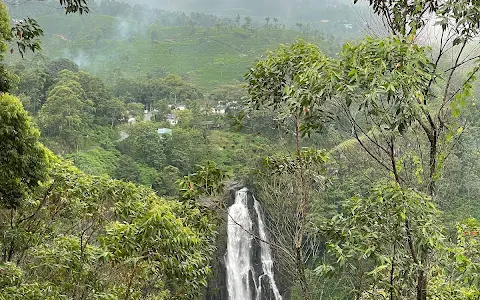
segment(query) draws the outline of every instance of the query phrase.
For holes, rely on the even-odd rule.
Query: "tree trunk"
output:
[[[134,277],[136,274],[137,269],[136,264],[135,264],[133,268],[132,272],[129,277],[128,280],[127,286],[124,299],[127,300],[130,298],[130,292]]]
[[[433,126],[433,133],[430,142],[429,165],[430,163],[429,176],[428,195],[433,198],[435,194],[435,174],[437,171],[437,162],[436,158],[438,150],[437,146],[438,142],[438,130]],[[423,268],[426,264],[428,259],[428,254],[426,249],[422,252],[420,260],[422,267],[418,272],[417,285],[417,300],[427,300],[427,295],[428,279]]]
[[[396,248],[396,244],[394,243],[392,258],[390,274],[390,300],[393,300],[394,298],[394,280],[395,262]]]
[[[298,278],[302,291],[305,300],[311,300],[307,281],[305,273],[305,269],[303,263],[303,258],[301,248],[297,247],[296,251],[297,269],[298,274]]]
[[[429,170],[429,178],[428,195],[432,197],[434,196],[435,192],[435,181],[436,165],[437,163],[436,158],[438,150],[437,149],[438,138],[437,135],[438,135],[436,129],[435,131],[434,129],[432,138],[430,141],[429,165],[430,169]]]
[[[422,269],[418,271],[417,286],[417,300],[426,300],[427,298],[427,279],[426,277],[423,269]]]
[[[295,239],[296,247],[295,251],[296,253],[296,264],[299,282],[304,296],[304,300],[311,300],[309,292],[308,285],[305,274],[305,270],[302,253],[303,235],[304,234],[306,217],[308,201],[308,194],[306,188],[304,176],[304,170],[300,141],[300,123],[299,116],[295,116],[296,140],[296,147],[298,159],[300,166],[300,196],[301,194],[300,204],[298,208],[298,215],[299,219],[298,228]]]
[[[9,249],[8,252],[6,259],[7,262],[11,262],[13,257],[15,246],[15,239],[12,237],[14,229],[13,221],[14,219],[14,214],[15,210],[11,208],[10,213],[10,230],[12,231],[10,235]]]

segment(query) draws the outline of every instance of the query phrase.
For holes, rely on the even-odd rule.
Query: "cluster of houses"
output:
[[[239,101],[231,101],[227,102],[219,101],[216,106],[211,109],[211,113],[221,115],[227,114],[225,113],[238,110],[241,108],[238,102]]]
[[[211,108],[210,113],[216,115],[224,115],[230,111],[238,110],[241,107],[237,101],[232,101],[230,102],[218,102],[217,105]],[[178,124],[179,120],[176,115],[174,111],[182,111],[187,109],[186,105],[181,104],[179,105],[174,105],[172,104],[167,106],[173,111],[166,116],[166,120],[169,124],[171,128],[172,127]],[[157,133],[161,135],[172,134],[172,129],[168,128],[158,128]],[[152,112],[145,110],[145,120],[149,121],[152,115]],[[130,116],[127,123],[132,125],[136,123],[136,117]],[[154,113],[159,111],[156,109],[154,109],[153,112]]]
[[[167,115],[167,119],[166,121],[171,125],[169,126],[174,126],[178,124],[178,118],[176,117],[174,113],[172,113]],[[182,111],[186,109],[186,106],[182,104],[176,106],[171,104],[167,106],[170,107],[168,108],[175,110]]]

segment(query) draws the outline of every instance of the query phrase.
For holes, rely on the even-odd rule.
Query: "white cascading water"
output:
[[[260,242],[261,248],[261,259],[263,274],[259,278],[259,283],[258,283],[256,300],[260,300],[262,292],[262,280],[264,276],[268,277],[275,299],[276,300],[283,300],[280,294],[274,278],[273,263],[270,246],[268,243],[262,241],[268,241],[265,229],[264,219],[264,215],[259,203],[255,198],[254,203],[254,207],[258,217],[259,236],[261,240]]]
[[[227,233],[228,237],[226,258],[227,280],[227,287],[229,300],[251,300],[251,291],[250,286],[251,276],[253,268],[251,259],[252,237],[250,233],[252,229],[252,221],[249,214],[247,203],[248,198],[247,189],[245,188],[236,192],[235,203],[228,208],[228,226]]]
[[[228,228],[227,232],[228,236],[226,257],[227,281],[227,285],[229,300],[253,300],[251,286],[252,281],[256,285],[255,290],[255,300],[262,300],[262,278],[268,277],[271,289],[276,300],[282,300],[281,296],[274,280],[273,263],[269,244],[261,241],[260,240],[262,273],[257,277],[254,270],[252,261],[253,241],[252,231],[253,229],[253,223],[248,210],[248,190],[244,188],[236,192],[235,203],[228,208]],[[254,206],[257,216],[259,238],[264,241],[268,241],[265,226],[263,212],[258,202],[254,199]]]

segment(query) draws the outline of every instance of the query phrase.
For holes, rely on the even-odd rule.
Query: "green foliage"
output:
[[[39,123],[40,127],[46,136],[55,137],[59,137],[71,149],[77,149],[82,142],[83,138],[83,134],[90,125],[92,121],[93,103],[85,98],[85,93],[78,81],[70,80],[63,81],[60,76],[58,83],[53,86],[49,92],[47,100],[39,112]],[[74,75],[69,71],[62,71],[64,75]]]
[[[214,196],[223,194],[224,188],[224,181],[231,176],[230,172],[221,168],[218,168],[214,161],[208,161],[203,165],[198,165],[195,172],[178,181],[180,188],[181,194],[184,199],[195,199],[201,196]]]
[[[300,83],[301,79],[311,68],[315,70],[320,69],[322,63],[326,63],[326,58],[315,45],[299,40],[298,42],[289,46],[282,45],[274,52],[269,52],[266,59],[258,62],[245,76],[248,83],[247,88],[255,109],[261,106],[271,106],[276,109],[283,101],[293,101],[285,89],[298,86],[299,90],[302,87]],[[299,113],[299,109],[292,103],[292,112]]]
[[[11,74],[9,74],[4,65],[0,65],[0,91],[5,92],[7,92],[11,90],[12,89]]]
[[[175,208],[175,204],[146,198],[143,203],[131,203],[119,204],[116,211],[121,220],[109,225],[106,230],[106,234],[102,239],[102,243],[111,253],[111,258],[114,263],[128,263],[132,270],[130,281],[142,266],[142,262],[148,262],[143,266],[148,267],[147,276],[166,276],[168,285],[173,287],[172,293],[175,299],[190,299],[200,292],[202,288],[206,286],[206,278],[209,273],[209,257],[214,249],[211,244],[213,240],[213,227],[208,222],[208,218],[201,216],[199,209],[183,207],[179,202]],[[199,222],[196,226],[206,230],[197,231],[190,225]]]
[[[144,34],[146,9],[105,0],[98,6],[91,2],[92,11],[110,14],[73,19],[47,14],[38,20],[48,34],[45,46],[50,56],[85,56],[83,67],[108,80],[113,90],[101,82],[100,78],[78,70],[78,65],[67,59],[48,61],[37,55],[24,66],[17,64],[11,77],[1,66],[0,91],[16,90],[25,107],[35,115],[42,128],[44,141],[58,153],[78,153],[65,155],[87,173],[106,177],[88,176],[52,157],[56,164],[48,179],[45,175],[47,151],[38,144],[38,133],[34,131],[30,148],[40,149],[32,157],[24,151],[2,151],[6,164],[0,164],[0,197],[4,204],[0,211],[0,299],[198,299],[210,273],[209,262],[215,241],[214,215],[206,207],[223,195],[224,183],[231,170],[253,182],[267,215],[274,255],[289,280],[293,272],[310,286],[313,298],[348,298],[350,291],[358,299],[426,299],[416,289],[434,299],[478,299],[478,266],[477,221],[470,219],[458,225],[456,245],[445,237],[435,202],[447,209],[447,226],[464,216],[477,214],[477,143],[460,150],[448,148],[460,140],[464,146],[478,128],[459,124],[465,119],[476,123],[475,104],[469,102],[479,66],[456,77],[441,54],[436,64],[429,56],[444,52],[458,55],[457,62],[463,67],[475,62],[462,54],[465,44],[478,34],[478,5],[469,1],[369,1],[370,5],[381,15],[395,35],[346,44],[336,58],[327,58],[317,45],[301,41],[280,47],[258,62],[246,73],[249,109],[239,113],[246,92],[238,83],[245,68],[267,47],[295,40],[299,34],[276,26],[254,27],[255,19],[238,15],[236,21],[197,14],[185,15],[165,12]],[[21,51],[39,49],[38,36],[42,33],[34,19],[27,19],[11,28],[2,2],[0,6],[0,49],[13,37]],[[416,34],[426,27],[428,18],[434,14],[447,42],[434,50],[415,44]],[[145,108],[153,111],[155,121],[165,121],[166,115],[173,112],[180,121],[170,135],[159,135],[156,130],[169,124],[143,121]],[[303,137],[302,143],[331,148],[329,152],[297,147],[298,157],[281,153],[291,153],[293,125],[312,138]],[[244,126],[239,133],[226,131],[226,117],[210,113],[214,105],[224,106]],[[304,36],[318,43],[325,53],[335,54],[335,41],[317,41],[309,24],[297,23]],[[60,1],[66,12],[87,12],[86,1]],[[118,39],[118,19],[125,16],[132,34]],[[4,106],[3,114],[22,117],[31,127],[28,117]],[[391,172],[397,183],[375,184]],[[115,127],[132,116],[137,119],[137,125]],[[17,125],[8,126],[0,116],[0,127],[17,133]],[[178,112],[167,107],[185,103],[189,109]],[[266,157],[261,173],[257,169],[258,157]],[[135,186],[133,182],[151,186],[156,192]],[[3,140],[0,130],[0,143],[16,140],[10,136]],[[107,179],[107,174],[133,183]],[[292,299],[301,294],[295,286]],[[335,215],[323,228],[318,225]],[[313,271],[322,259],[325,264]],[[169,196],[168,202],[156,195]]]
[[[43,36],[43,31],[35,19],[27,18],[17,23],[12,26],[11,31],[12,36],[15,37],[18,50],[23,59],[27,49],[33,52],[41,50],[39,37]],[[11,53],[15,52],[12,48]]]
[[[3,62],[4,54],[8,47],[8,42],[10,38],[10,20],[5,3],[4,4],[2,0],[0,3],[0,60],[2,61],[0,65],[0,92],[7,92],[11,89],[11,85],[9,75],[5,67]]]
[[[263,164],[252,179],[257,194],[266,213],[266,223],[269,227],[269,240],[273,249],[277,249],[279,259],[275,262],[289,280],[300,287],[304,299],[311,297],[315,288],[309,285],[312,277],[308,276],[308,267],[316,262],[322,243],[316,236],[317,232],[314,220],[322,217],[314,215],[314,209],[321,201],[321,196],[327,182],[327,176],[326,163],[328,159],[326,152],[310,148],[302,148],[298,152],[284,155],[280,154],[275,154],[264,159]]]
[[[2,26],[0,30],[0,52],[6,51],[7,42],[15,38],[18,50],[23,59],[27,49],[33,52],[41,49],[40,42],[40,37],[43,36],[43,31],[35,19],[28,17],[13,24],[12,28],[10,28],[10,22],[5,4],[2,0],[0,4],[0,18]],[[65,10],[67,14],[79,12],[80,14],[84,13],[88,13],[89,9],[86,0],[60,0],[60,4]],[[13,53],[14,49],[11,49],[11,53]]]
[[[379,298],[424,300],[431,291],[438,287],[439,299],[449,298],[442,291],[441,285],[452,292],[451,296],[469,299],[476,296],[476,285],[472,283],[472,288],[448,283],[436,277],[436,270],[430,263],[448,256],[449,250],[434,203],[441,203],[436,184],[455,141],[460,139],[465,127],[459,121],[472,93],[472,81],[479,70],[477,56],[470,57],[465,51],[467,42],[478,36],[478,9],[469,2],[446,1],[439,3],[432,1],[371,1],[370,5],[382,16],[394,35],[383,38],[366,38],[354,44],[346,44],[337,59],[328,59],[319,55],[311,57],[297,49],[310,49],[314,54],[319,51],[312,46],[307,47],[301,42],[287,47],[283,46],[255,65],[246,76],[251,108],[258,110],[266,107],[282,116],[296,116],[297,128],[307,134],[322,127],[328,119],[334,126],[352,135],[355,139],[341,144],[331,152],[348,167],[338,174],[342,186],[330,188],[328,198],[340,198],[355,192],[363,192],[363,196],[356,196],[345,202],[342,213],[332,218],[327,230],[330,239],[327,259],[333,259],[332,266],[325,265],[317,270],[328,274],[334,270],[351,274],[352,290],[356,299],[374,299]],[[434,50],[415,44],[417,30],[424,29],[431,14],[435,14],[443,30],[439,48]],[[395,183],[378,187],[365,196],[366,187],[357,186],[363,182],[368,186],[386,175],[395,179]],[[295,170],[296,162],[280,160],[279,166],[287,170]],[[263,195],[266,199],[271,196],[287,184],[277,183],[277,189],[273,188]],[[471,71],[457,76],[460,67],[472,61]],[[367,157],[351,154],[352,141]],[[454,57],[451,64],[444,66],[444,60],[451,52]],[[367,180],[355,178],[357,167]],[[283,217],[279,216],[271,221],[273,228]],[[453,260],[445,258],[444,264],[449,265]],[[290,197],[291,189],[284,193]],[[452,202],[456,195],[447,200]]]
[[[241,107],[243,100],[247,95],[247,93],[243,85],[223,85],[225,86],[220,86],[215,89],[211,91],[209,97],[214,103],[224,105],[227,113],[236,113]]]
[[[63,299],[55,287],[50,287],[36,283],[28,283],[21,268],[20,268],[13,263],[7,263],[3,264],[0,264],[0,299],[25,299],[29,300],[44,299]]]
[[[102,125],[111,125],[111,127],[119,124],[121,119],[127,117],[127,110],[123,101],[120,100],[113,97],[113,92],[105,86],[101,79],[86,72],[81,71],[76,74],[77,78],[77,82],[79,82],[85,92],[86,98],[93,102],[95,118],[96,123]],[[133,115],[137,115],[136,111]]]
[[[471,39],[479,33],[478,19],[480,21],[480,14],[475,4],[470,1],[444,1],[440,3],[432,0],[418,0],[407,2],[397,0],[388,2],[383,0],[369,0],[369,4],[373,7],[375,13],[385,18],[387,24],[394,34],[404,35],[413,34],[420,31],[426,27],[433,14],[436,18],[443,31],[446,31],[448,27],[454,29],[456,37],[453,43],[455,45]]]
[[[168,166],[158,173],[160,174],[155,179],[152,185],[152,189],[156,191],[158,195],[163,196],[178,196],[179,192],[178,186],[176,182],[181,178],[181,173],[179,169],[173,166]]]
[[[128,128],[129,137],[119,145],[121,152],[129,155],[139,161],[141,161],[154,168],[160,170],[167,165],[167,158],[165,152],[166,139],[157,133],[157,127],[155,124],[143,123],[139,123]]]
[[[96,147],[87,151],[66,155],[64,155],[65,158],[71,160],[74,164],[77,167],[81,170],[90,175],[102,176],[103,175],[114,176],[115,171],[115,167],[120,164],[125,162],[119,158],[120,154],[117,150],[113,149],[106,150],[106,149],[100,147]],[[115,176],[116,178],[121,179],[126,179],[126,181],[131,181],[138,182],[135,180],[130,180],[126,178],[120,177]]]
[[[3,52],[7,50],[8,44],[11,40],[15,39],[19,53],[23,57],[27,49],[31,50],[33,52],[40,49],[40,42],[39,37],[43,35],[43,33],[35,19],[27,18],[15,23],[10,29],[10,20],[5,3],[2,1],[0,5],[0,58],[3,59]],[[14,49],[11,49],[11,53],[13,53]]]
[[[89,289],[96,287],[100,289],[109,284],[100,278],[95,278],[98,277],[96,268],[103,265],[103,258],[106,254],[105,250],[98,247],[92,244],[83,244],[83,241],[74,236],[59,236],[48,242],[40,245],[32,249],[31,254],[31,260],[25,268],[29,279],[35,282],[44,282],[50,286],[54,287],[60,294],[66,298],[74,299],[78,297],[77,294],[86,294]],[[48,278],[45,278],[45,274],[48,274]]]
[[[251,108],[257,110],[263,107],[269,107],[279,111],[280,118],[283,119],[291,115],[316,120],[317,127],[321,127],[322,117],[324,108],[322,106],[324,99],[329,96],[329,91],[318,83],[321,82],[328,85],[328,78],[322,74],[323,70],[329,68],[330,60],[320,52],[317,46],[300,41],[289,46],[282,46],[274,52],[269,52],[267,58],[257,63],[245,76],[247,83],[247,89],[250,97],[247,103]]]
[[[347,281],[342,281],[342,278],[333,278],[320,275],[316,273],[312,270],[307,270],[306,274],[307,276],[308,284],[311,288],[311,299],[324,299],[327,297],[332,300],[338,300],[349,299],[348,289],[349,285]],[[290,289],[290,300],[305,300],[301,291],[301,287],[297,283]]]
[[[281,106],[286,106],[290,113],[306,117],[301,129],[308,133],[310,129],[320,129],[325,121],[326,100],[339,93],[348,108],[354,103],[358,111],[365,111],[367,115],[376,117],[380,120],[379,127],[391,130],[398,129],[402,134],[418,115],[419,107],[424,104],[424,91],[434,75],[434,67],[427,57],[426,49],[410,43],[405,39],[392,37],[385,39],[367,38],[356,45],[345,45],[338,61],[330,60],[323,56],[315,46],[299,42],[288,47],[283,46],[256,65],[246,76],[250,98],[249,104],[254,110],[264,106],[270,106],[279,111]]]
[[[126,110],[128,114],[138,119],[140,119],[143,117],[144,111],[144,104],[133,102],[131,102],[126,104]]]
[[[40,109],[42,104],[42,100],[44,100],[44,93],[45,87],[47,80],[47,75],[42,65],[38,65],[34,67],[30,67],[20,71],[16,72],[20,78],[20,83],[19,81],[18,88],[19,92],[23,94],[26,97],[21,99],[24,106],[31,114],[36,115]]]
[[[115,95],[127,102],[135,102],[152,105],[156,100],[168,99],[173,105],[185,103],[185,101],[194,100],[202,98],[201,94],[197,89],[197,88],[183,80],[180,76],[170,74],[163,78],[150,78],[138,80],[131,80],[124,78],[119,78],[116,82],[115,89]]]
[[[385,18],[388,24],[394,33],[396,33],[404,35],[410,32],[406,30],[415,31],[420,29],[426,25],[428,14],[438,10],[439,5],[436,1],[426,0],[416,0],[407,3],[403,1],[395,1],[387,2],[383,0],[369,0],[369,4],[373,7],[375,13]],[[358,0],[355,1],[357,4]]]
[[[298,156],[293,158],[290,156],[267,157],[264,162],[265,171],[266,170],[272,174],[293,174],[300,171],[302,169],[313,170],[322,172],[326,172],[325,164],[326,164],[328,159],[327,155],[324,150],[323,152],[315,149],[310,148],[306,149],[302,149],[299,158]]]
[[[85,0],[60,0],[60,4],[65,10],[66,14],[70,13],[74,13],[78,12],[80,14],[87,13],[89,12],[89,8],[87,5],[87,1]]]
[[[478,221],[473,218],[468,218],[457,224],[457,237],[456,244],[449,247],[447,253],[442,259],[443,264],[437,264],[434,268],[434,275],[432,279],[432,287],[429,291],[429,299],[441,300],[446,299],[474,299],[480,296],[478,271],[480,267],[478,257],[479,242],[478,239],[480,226]]]
[[[266,48],[274,49],[280,43],[293,43],[300,34],[293,30],[284,30],[280,28],[268,28],[256,29],[255,34],[247,34],[243,30],[228,28],[222,30],[209,27],[195,26],[195,38],[192,38],[191,29],[182,22],[178,25],[155,23],[145,28],[146,19],[128,20],[129,29],[126,37],[118,36],[118,19],[111,16],[90,14],[84,18],[77,18],[49,13],[37,18],[43,30],[60,35],[47,35],[42,46],[53,57],[63,57],[66,52],[73,56],[80,55],[88,58],[88,62],[82,67],[113,85],[120,76],[133,80],[139,79],[138,73],[152,77],[163,77],[169,74],[179,74],[187,81],[206,94],[216,87],[227,84],[237,84],[242,82],[242,76],[255,59],[263,54]],[[303,38],[317,44],[329,53],[333,54],[340,48],[336,41],[327,43],[309,34],[302,34]]]
[[[140,182],[140,176],[141,178],[139,167],[133,158],[129,157],[131,156],[120,156],[115,170],[113,176],[118,179],[124,180],[125,181],[136,182]]]
[[[182,176],[194,171],[195,165],[203,163],[209,157],[218,151],[211,147],[216,147],[214,142],[210,142],[200,131],[188,128],[184,128],[178,127],[174,128],[171,135],[160,135],[156,130],[162,126],[157,123],[151,123],[145,122],[129,126],[126,128],[130,136],[122,141],[117,146],[121,153],[129,156],[139,163],[141,163],[160,172],[164,167],[171,166],[178,168]],[[223,156],[218,156],[216,160],[223,163]],[[228,157],[227,159],[230,164],[234,157]]]
[[[0,209],[0,220],[11,219],[11,227],[0,226],[0,245],[2,252],[0,267],[0,288],[2,299],[14,299],[20,295],[29,299],[193,299],[202,291],[210,271],[209,262],[214,250],[215,226],[212,214],[193,203],[182,203],[174,200],[168,201],[156,196],[152,190],[104,177],[94,177],[83,174],[71,165],[57,160],[50,175],[50,180],[41,185],[34,193],[30,193],[24,205],[14,211],[8,208]],[[16,265],[8,261],[17,261]]]
[[[46,72],[48,76],[52,81],[49,85],[53,84],[53,79],[57,78],[60,71],[64,70],[68,70],[72,72],[78,72],[79,70],[78,66],[72,61],[68,59],[64,58],[61,58],[53,60],[47,62],[46,66]]]
[[[201,94],[196,87],[186,82],[179,76],[170,74],[163,79],[163,84],[165,88],[167,95],[176,100],[181,101],[193,100],[202,98]]]
[[[345,270],[352,275],[355,282],[351,292],[359,296],[365,292],[364,299],[373,299],[382,293],[393,295],[394,299],[413,299],[417,292],[415,288],[418,269],[423,267],[419,258],[427,251],[433,253],[441,250],[444,245],[444,235],[438,221],[439,212],[430,198],[411,189],[405,189],[393,182],[377,185],[367,197],[354,197],[347,200],[343,203],[341,212],[335,216],[329,221],[324,230],[328,237],[327,250],[332,257],[332,265],[323,265],[316,270],[323,274]],[[373,291],[373,295],[366,297],[367,291]]]
[[[196,164],[201,162],[208,157],[208,145],[200,131],[194,129],[177,127],[173,129],[171,136],[166,138],[166,145],[165,152],[167,156],[168,164],[179,169],[182,174],[183,175],[193,171]],[[185,121],[186,114],[180,114],[176,117],[181,118]]]
[[[435,75],[434,65],[430,61],[427,55],[427,49],[418,46],[403,38],[392,37],[385,39],[379,39],[367,38],[355,45],[346,44],[340,55],[340,65],[341,79],[337,88],[341,93],[347,107],[353,105],[368,116],[377,119],[376,125],[383,130],[399,132],[403,134],[419,116],[421,109],[425,109],[427,95],[424,94],[430,81]]]
[[[29,116],[18,99],[8,94],[0,94],[0,202],[3,206],[11,208],[18,207],[22,203],[27,191],[38,186],[39,182],[45,179],[49,163],[48,152],[39,142],[39,132],[34,126]]]
[[[448,27],[455,29],[455,38],[452,45],[456,45],[470,41],[480,34],[480,25],[478,24],[480,19],[480,13],[478,10],[477,3],[473,3],[468,1],[463,0],[461,1],[446,1],[437,7],[437,14],[439,21],[439,25],[442,25],[442,30],[446,31]]]
[[[113,128],[115,125],[119,125],[122,119],[124,119],[127,115],[127,110],[126,106],[124,102],[118,99],[114,98],[102,98],[102,101],[99,101],[96,105],[95,113],[96,119],[96,124],[109,125]],[[132,115],[138,115],[138,111],[132,113]]]
[[[3,52],[5,52],[8,48],[8,41],[10,38],[10,20],[5,3],[4,4],[3,1],[0,4],[0,54],[3,59]]]
[[[77,80],[80,84],[85,93],[87,98],[91,100],[97,106],[101,101],[105,101],[113,97],[112,93],[104,84],[101,79],[97,77],[83,71],[81,71],[76,74]]]
[[[49,87],[46,99],[38,115],[38,121],[43,131],[46,144],[53,148],[57,153],[63,153],[99,145],[109,147],[113,145],[113,135],[114,127],[127,118],[127,108],[121,100],[113,98],[113,93],[96,78],[84,72],[75,72],[65,69],[58,72],[53,80],[53,85]],[[56,73],[54,69],[46,72]],[[65,66],[69,66],[67,61]],[[48,86],[48,81],[44,86]]]

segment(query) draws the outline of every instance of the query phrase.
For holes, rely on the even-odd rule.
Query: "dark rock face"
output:
[[[261,280],[262,300],[275,300],[275,296],[272,291],[270,287],[271,287],[271,283],[269,277],[267,276],[263,276],[261,279]]]
[[[217,252],[212,263],[212,269],[214,276],[209,282],[206,293],[205,300],[228,300],[227,275],[225,259],[227,244],[227,225],[228,217],[226,212],[223,217],[223,223],[219,230],[219,234],[217,242]],[[252,243],[252,251],[251,256],[253,269],[251,278],[250,287],[252,294],[251,299],[256,299],[256,287],[261,285],[262,294],[259,300],[275,300],[275,296],[271,290],[271,284],[268,276],[264,276],[259,279],[259,275],[263,273],[261,258],[261,247],[259,242],[254,239]],[[253,234],[258,237],[259,236],[258,217],[254,205],[254,197],[249,191],[247,200],[250,217],[253,223]],[[228,207],[235,203],[235,193],[242,188],[242,185],[236,184],[229,189],[227,203]],[[244,300],[242,299],[234,299],[237,300]]]

